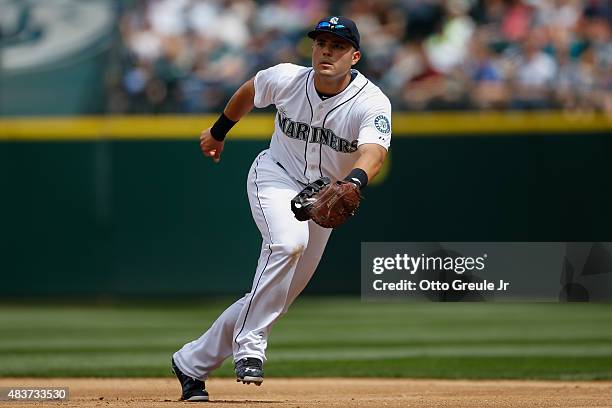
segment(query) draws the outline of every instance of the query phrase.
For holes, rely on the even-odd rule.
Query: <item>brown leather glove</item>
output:
[[[326,228],[334,228],[344,223],[348,218],[354,214],[359,205],[361,198],[359,188],[356,184],[346,181],[338,181],[332,184],[328,177],[323,177],[306,186],[291,202],[292,209],[297,219],[301,221],[311,219],[319,225]]]

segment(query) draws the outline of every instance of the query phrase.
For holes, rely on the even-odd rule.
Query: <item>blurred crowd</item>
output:
[[[120,71],[110,82],[109,110],[116,112],[207,112],[220,110],[238,86],[259,70],[283,62],[310,65],[311,41],[304,35],[324,15],[344,15],[356,20],[361,33],[363,58],[356,67],[379,86],[391,99],[395,110],[532,109],[565,109],[575,111],[612,111],[612,5],[606,0],[353,0],[338,2],[323,0],[133,0],[124,4],[119,27],[122,43]]]

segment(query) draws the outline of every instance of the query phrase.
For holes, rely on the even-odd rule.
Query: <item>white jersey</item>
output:
[[[342,93],[324,100],[320,98],[314,86],[314,73],[313,68],[284,63],[258,72],[255,77],[255,94],[254,103],[256,107],[262,108],[272,104],[276,105],[275,128],[269,150],[273,160],[277,161],[294,179],[302,183],[309,183],[325,175],[333,179],[343,179],[353,167],[358,157],[357,149],[361,144],[374,143],[389,149],[391,136],[391,105],[388,99],[379,88],[357,71],[353,70],[357,75]]]

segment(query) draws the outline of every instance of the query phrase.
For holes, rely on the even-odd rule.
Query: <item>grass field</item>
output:
[[[267,375],[276,377],[323,376],[465,378],[521,378],[590,380],[612,378],[612,304],[543,304],[462,303],[362,304],[358,298],[301,298],[274,328],[268,350]],[[93,376],[104,377],[143,376],[147,377],[170,376],[169,363],[171,354],[186,342],[199,336],[231,300],[225,299],[206,302],[143,304],[123,303],[99,304],[0,304],[0,376]],[[227,361],[218,372],[219,377],[232,375],[231,364]]]

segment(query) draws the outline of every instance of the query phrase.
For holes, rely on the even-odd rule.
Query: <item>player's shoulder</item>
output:
[[[359,72],[356,79],[363,83],[363,90],[360,96],[359,106],[364,110],[377,109],[391,109],[391,103],[389,99],[379,87],[372,81]]]
[[[311,71],[311,68],[298,65],[291,63],[282,63],[272,66],[266,70],[271,74],[284,77],[284,78],[293,77],[300,77],[308,74],[309,71]]]

